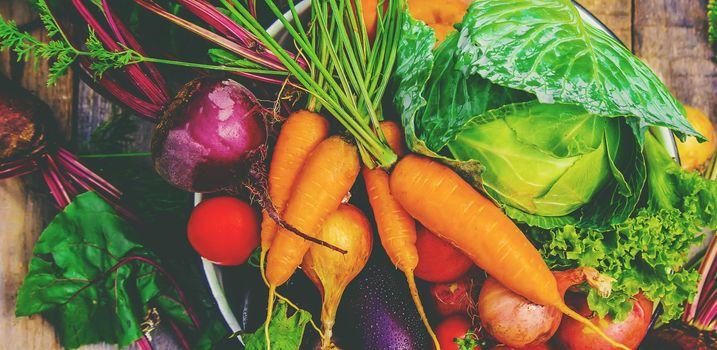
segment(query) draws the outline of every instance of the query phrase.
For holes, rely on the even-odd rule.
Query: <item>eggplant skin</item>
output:
[[[336,341],[341,349],[348,350],[421,350],[431,349],[433,345],[410,296],[404,274],[391,265],[388,259],[378,259],[374,257],[355,280],[350,284],[341,303],[338,314],[340,318],[336,325]]]
[[[14,160],[31,154],[42,146],[44,139],[43,127],[50,115],[49,107],[36,97],[5,77],[0,76],[0,162]]]

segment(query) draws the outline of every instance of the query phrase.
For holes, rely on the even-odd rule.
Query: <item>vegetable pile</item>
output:
[[[714,181],[715,132],[708,118],[680,104],[648,67],[608,34],[588,24],[569,0],[482,0],[469,5],[463,0],[435,3],[407,0],[330,0],[299,4],[288,0],[288,19],[274,1],[134,0],[137,8],[195,36],[204,45],[197,56],[143,49],[145,34],[104,1],[73,0],[68,15],[83,29],[68,35],[46,2],[38,0],[39,11],[53,41],[48,44],[37,41],[0,17],[0,38],[22,58],[47,57],[54,61],[53,78],[76,63],[98,87],[156,125],[151,148],[154,169],[165,181],[186,192],[201,192],[203,200],[192,212],[187,228],[188,241],[205,260],[256,272],[241,275],[263,284],[244,298],[262,313],[237,333],[246,349],[509,349],[636,349],[653,325],[674,325],[689,301],[683,322],[702,330],[713,330],[715,246],[693,259],[689,252],[704,241],[703,230],[717,229],[717,185]],[[36,284],[83,267],[80,257],[71,263],[47,249],[49,242],[64,244],[51,225],[35,247],[37,254],[18,300],[18,315],[57,312],[69,319],[70,307],[98,308],[98,312],[132,318],[130,322],[111,322],[112,332],[98,337],[62,338],[68,348],[96,340],[148,346],[136,314],[156,309],[195,331],[199,327],[187,303],[162,296],[183,294],[164,287],[153,269],[163,272],[156,262],[132,270],[126,259],[147,262],[154,254],[125,238],[103,236],[110,256],[120,262],[101,261],[75,289],[91,289],[104,300],[97,305],[77,305],[73,298],[52,308],[34,307]],[[102,220],[124,226],[113,213],[82,218],[86,200],[107,207],[96,194],[81,194],[56,220],[92,220],[76,233],[90,238]],[[25,138],[14,123],[0,140],[8,152],[33,153],[41,139],[31,122]],[[106,274],[122,274],[121,288],[131,284],[141,301],[125,309],[100,309],[113,302],[124,307],[129,299],[106,294]],[[279,20],[288,38],[280,42],[263,28],[262,17]],[[674,132],[682,167],[669,152],[673,138],[664,132]],[[187,79],[169,79],[168,67],[188,72]]]

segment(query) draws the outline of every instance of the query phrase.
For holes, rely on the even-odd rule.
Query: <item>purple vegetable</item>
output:
[[[421,320],[409,293],[405,280],[405,276],[397,270],[385,259],[381,260],[374,257],[357,278],[349,286],[345,295],[339,315],[342,319],[336,323],[342,327],[337,329],[336,335],[340,347],[345,350],[355,349],[368,350],[425,350],[433,347],[431,340]]]
[[[235,187],[242,183],[252,163],[265,144],[267,135],[265,117],[266,110],[249,90],[235,81],[228,79],[200,78],[187,83],[169,105],[157,126],[152,141],[152,152],[155,168],[160,175],[173,185],[190,192],[212,192]]]

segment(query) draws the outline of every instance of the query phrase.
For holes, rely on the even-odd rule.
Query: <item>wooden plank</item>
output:
[[[709,115],[713,120],[717,120],[717,66],[712,59],[715,55],[708,42],[707,34],[708,30],[706,12],[707,0],[644,0],[635,2],[634,21],[634,52],[652,68],[679,100],[686,104],[694,106]]]
[[[632,18],[633,0],[578,0],[578,2],[586,8],[616,34],[621,41],[628,47],[632,48],[632,31],[633,27]],[[640,0],[635,0],[639,2]]]

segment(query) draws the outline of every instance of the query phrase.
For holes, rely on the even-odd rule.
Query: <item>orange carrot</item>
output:
[[[382,245],[387,254],[395,266],[405,273],[413,300],[427,330],[434,342],[436,349],[441,349],[433,330],[428,321],[415,284],[414,271],[418,262],[418,255],[416,247],[416,228],[415,221],[391,195],[389,185],[389,177],[385,170],[379,168],[371,169],[364,167],[362,172],[365,183],[369,201],[373,211]],[[381,122],[380,126],[389,145],[396,154],[400,157],[406,153],[401,127],[395,122],[386,121]]]
[[[284,220],[302,232],[313,237],[317,236],[324,219],[338,208],[342,200],[350,190],[358,174],[360,167],[356,146],[338,136],[333,136],[321,142],[309,155],[296,180],[290,197],[286,203],[283,215]],[[270,318],[273,311],[273,300],[276,287],[286,282],[301,263],[310,246],[309,242],[281,227],[273,239],[266,261],[266,277],[269,284],[269,304],[265,329],[267,348],[270,348],[268,328]]]
[[[397,164],[390,178],[390,187],[393,195],[406,211],[428,228],[460,249],[480,267],[506,287],[535,303],[555,307],[568,316],[582,323],[604,338],[614,346],[624,349],[628,348],[614,341],[591,322],[568,307],[559,292],[556,280],[539,253],[515,224],[494,204],[479,193],[451,169],[430,159],[409,154]]]
[[[329,124],[327,120],[317,113],[304,110],[300,110],[290,114],[284,123],[275,145],[269,170],[268,179],[268,189],[270,198],[278,213],[281,214],[287,201],[296,178],[310,152],[322,141],[328,137],[329,131]],[[278,226],[274,220],[270,218],[268,212],[262,211],[263,218],[261,228],[261,247],[260,262],[262,273],[265,256],[270,246]]]

